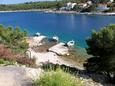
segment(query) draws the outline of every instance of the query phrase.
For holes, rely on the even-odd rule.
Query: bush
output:
[[[5,64],[5,61],[2,59],[0,59],[0,64]]]
[[[24,56],[20,55],[22,56],[16,57],[16,62],[17,62],[24,65],[31,67],[36,67],[35,60],[36,59],[31,59],[25,56]]]
[[[21,54],[13,53],[11,49],[6,47],[4,44],[0,44],[0,50],[1,48],[0,53],[0,64],[4,64],[9,65],[7,64],[12,64],[12,62],[19,62],[17,63],[25,65],[30,66],[35,66],[35,60],[34,59],[30,59],[26,56]]]
[[[11,49],[5,47],[4,44],[0,44],[0,58],[7,60],[13,60],[14,56],[14,55],[11,50]]]
[[[23,53],[27,50],[29,46],[27,42],[26,43],[27,32],[26,31],[22,31],[18,28],[14,28],[10,27],[5,28],[3,25],[0,25],[0,43],[2,43],[9,48],[13,50],[12,51],[18,52],[19,53]]]
[[[57,71],[50,71],[45,73],[38,79],[34,81],[35,86],[83,86],[83,85],[81,81],[70,74],[67,73],[59,69],[55,70]]]
[[[26,31],[22,31],[18,28],[7,27],[7,28],[2,25],[0,25],[0,50],[1,48],[0,53],[0,59],[4,59],[3,60],[11,62],[18,62],[18,63],[30,66],[35,66],[35,60],[33,59],[29,59],[26,55],[25,57],[25,52],[26,52],[29,46],[26,40],[27,34],[27,32]],[[2,60],[1,61],[1,63],[4,63]]]
[[[87,53],[93,56],[92,58],[88,58],[88,59],[84,65],[87,70],[90,71],[104,74],[105,75],[106,75],[111,82],[115,83],[115,24],[112,24],[103,28],[98,32],[94,31],[91,36],[91,37],[86,40],[88,47],[86,50],[87,50]]]
[[[2,60],[0,56],[0,64],[5,65],[13,65],[13,62],[11,61],[7,61],[3,59]]]

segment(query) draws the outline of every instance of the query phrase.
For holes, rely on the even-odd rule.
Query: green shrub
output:
[[[84,63],[84,68],[85,66],[86,70],[94,72],[100,73],[108,77],[109,81],[113,83],[115,83],[115,24],[110,24],[112,25],[109,25],[103,28],[101,28],[99,32],[95,31],[92,33],[91,37],[86,40],[86,42],[88,46],[86,49],[88,54],[92,55],[92,57],[87,59],[85,65]]]
[[[6,46],[11,49],[13,49],[11,50],[19,53],[23,53],[27,50],[29,46],[26,40],[27,35],[28,36],[26,31],[21,31],[20,28],[16,27],[18,28],[8,27],[7,28],[2,25],[0,25],[0,43],[4,44]]]
[[[4,64],[7,65],[12,63],[8,61],[3,60],[5,59],[0,59],[0,64]]]
[[[3,59],[0,59],[0,64],[4,64],[5,63]]]
[[[38,79],[34,81],[35,86],[83,86],[83,85],[81,81],[70,74],[63,71],[59,69],[55,70],[57,71],[49,71],[45,73]]]

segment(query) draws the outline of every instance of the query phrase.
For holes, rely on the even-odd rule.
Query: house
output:
[[[84,5],[83,3],[83,8],[86,8],[87,7],[87,3],[85,3]]]
[[[77,3],[68,2],[66,5],[66,9],[69,10],[73,9],[77,4]]]
[[[71,5],[72,9],[78,4],[76,3],[72,3],[72,7]]]
[[[100,11],[105,11],[110,9],[108,6],[107,8],[107,4],[98,4],[97,10]]]
[[[82,9],[84,9],[89,7],[94,4],[91,2],[93,1],[88,0],[90,1],[88,1],[85,3],[78,3],[80,4],[70,2],[66,3],[66,6],[65,7],[61,7],[60,10],[71,10],[76,6],[77,6]]]
[[[92,1],[87,1],[88,6],[89,5],[92,5],[93,4]]]
[[[92,1],[87,1],[86,3],[82,3],[78,4],[81,8],[85,8],[89,7],[93,4]]]

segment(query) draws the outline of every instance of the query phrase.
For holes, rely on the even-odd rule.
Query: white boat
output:
[[[40,36],[42,34],[38,32],[34,34],[36,35],[34,36]]]
[[[58,41],[59,41],[59,37],[57,36],[53,36],[52,39]]]
[[[75,41],[73,40],[72,40],[68,42],[67,45],[67,46],[71,47],[75,45]]]

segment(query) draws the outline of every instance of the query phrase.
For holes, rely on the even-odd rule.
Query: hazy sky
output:
[[[0,0],[0,4],[11,4],[20,3],[33,1],[49,1],[47,0]],[[48,0],[50,1],[52,0]]]

